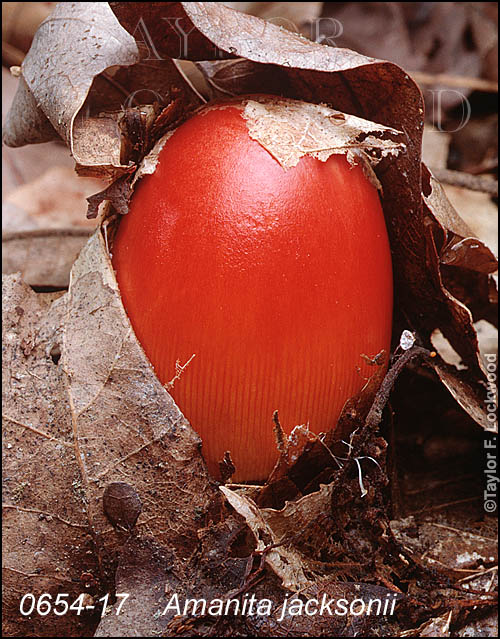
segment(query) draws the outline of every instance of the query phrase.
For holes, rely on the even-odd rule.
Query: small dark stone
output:
[[[111,523],[117,527],[130,531],[134,526],[142,510],[142,503],[137,493],[133,487],[124,482],[113,482],[106,487],[103,497],[103,503],[104,511]]]
[[[50,352],[50,356],[54,364],[56,365],[58,364],[61,357],[61,353],[60,346],[59,344],[54,344]]]

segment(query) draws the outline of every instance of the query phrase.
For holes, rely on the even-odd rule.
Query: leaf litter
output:
[[[140,594],[158,607],[169,591],[191,596],[243,594],[250,588],[280,601],[291,591],[361,594],[367,597],[374,588],[397,593],[400,580],[437,578],[391,532],[385,494],[387,483],[386,442],[377,432],[390,391],[402,367],[421,357],[475,421],[485,427],[483,375],[471,313],[462,300],[468,295],[489,316],[494,259],[483,243],[477,243],[451,211],[437,183],[424,174],[422,195],[420,151],[424,107],[419,89],[398,66],[347,50],[319,45],[266,22],[213,3],[116,3],[102,4],[60,5],[40,30],[22,68],[23,78],[4,130],[4,140],[12,146],[62,137],[71,148],[80,173],[121,180],[124,214],[136,168],[161,138],[200,105],[200,97],[184,80],[170,56],[197,60],[210,85],[230,94],[275,93],[342,114],[343,121],[368,120],[374,129],[404,133],[404,153],[382,153],[373,169],[383,189],[383,204],[393,252],[396,299],[395,335],[409,328],[427,348],[433,331],[439,327],[468,367],[463,372],[444,364],[427,349],[417,345],[398,358],[384,381],[376,369],[360,395],[346,404],[339,428],[345,443],[314,437],[302,425],[283,443],[279,462],[264,488],[221,487],[225,500],[205,470],[198,438],[157,379],[134,336],[122,306],[103,237],[98,229],[81,253],[71,272],[68,293],[48,304],[16,276],[5,278],[7,364],[5,368],[6,474],[5,540],[8,547],[7,628],[10,632],[86,634],[99,621],[94,617],[39,622],[14,615],[18,594],[34,586],[56,593],[61,580],[69,580],[76,594],[81,574],[92,575],[92,593],[112,589],[115,568],[117,592],[124,583],[135,598],[134,616],[106,618],[101,622],[96,636],[112,636],[134,629],[171,635],[183,628],[174,618],[145,615]],[[279,622],[276,609],[267,619],[223,620],[217,629],[265,634],[278,628],[293,636],[359,632],[373,627],[373,621],[349,617],[345,620],[288,618]],[[474,272],[474,290],[459,291],[443,267]],[[156,91],[153,103],[123,103],[137,88]],[[121,485],[118,513],[102,502],[106,490]],[[185,619],[183,632],[198,627],[210,635],[215,623],[202,619]],[[240,543],[243,556],[234,555],[233,542],[248,526],[254,537]],[[99,54],[88,44],[86,32],[109,43]],[[180,50],[176,19],[190,36],[187,51]],[[75,30],[73,41],[58,36],[58,21]],[[68,73],[65,61],[71,52],[81,67]],[[153,61],[143,38],[144,27],[156,49]],[[57,365],[50,356],[56,344],[62,355]],[[380,147],[380,138],[367,136],[364,141]],[[208,557],[221,555],[216,571]],[[467,605],[467,593],[454,594]],[[143,32],[136,34],[140,16]],[[459,256],[450,262],[450,250]]]

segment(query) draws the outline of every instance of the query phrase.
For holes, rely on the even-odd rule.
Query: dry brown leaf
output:
[[[497,270],[497,260],[491,251],[476,237],[469,237],[465,238],[455,237],[449,241],[443,249],[440,256],[441,263],[450,266],[459,266],[474,271],[485,274],[495,273]]]
[[[87,206],[86,197],[103,186],[103,181],[91,178],[81,178],[77,176],[72,168],[64,166],[51,166],[34,180],[17,187],[5,197],[2,207],[2,231],[17,232],[36,229],[79,227],[86,227],[90,231],[95,228],[96,223],[85,218]]]
[[[436,270],[437,280],[449,302],[448,307],[456,320],[439,327],[464,362],[475,373],[476,381],[471,375],[463,374],[456,376],[452,369],[448,368],[445,374],[443,368],[438,367],[437,371],[443,382],[463,407],[476,405],[476,410],[470,411],[466,409],[476,421],[484,426],[486,419],[483,394],[477,384],[478,380],[484,379],[481,369],[482,365],[477,337],[473,322],[483,319],[496,324],[496,318],[498,302],[496,295],[496,285],[490,274],[495,273],[498,267],[497,259],[482,239],[477,238],[450,203],[443,188],[425,168],[425,178],[429,180],[430,193],[424,197],[426,210],[436,223],[442,236],[438,258],[440,265]],[[450,384],[450,376],[456,377],[455,382]]]
[[[7,300],[5,389],[7,490],[6,543],[13,552],[8,558],[8,609],[13,612],[11,629],[19,634],[42,631],[36,619],[17,624],[17,594],[34,584],[55,594],[60,576],[76,580],[83,565],[76,548],[93,549],[84,567],[100,588],[110,588],[119,547],[128,539],[120,560],[117,584],[131,588],[136,616],[142,595],[152,607],[161,602],[162,575],[175,567],[164,583],[166,590],[203,584],[196,596],[228,594],[245,588],[255,557],[227,556],[238,527],[225,521],[200,531],[213,507],[224,518],[216,489],[207,475],[198,450],[199,441],[156,377],[135,339],[123,308],[100,230],[84,249],[72,272],[69,293],[48,306],[15,277],[5,279]],[[137,39],[137,47],[104,7],[99,27],[107,38],[114,30],[127,47],[108,50],[100,68],[82,57],[78,99],[66,102],[57,85],[53,111],[35,77],[38,62],[32,57],[23,70],[46,115],[32,101],[19,111],[21,99],[34,96],[21,90],[6,126],[7,141],[18,144],[31,141],[35,131],[22,129],[22,121],[52,123],[74,149],[80,170],[122,177],[124,190],[117,193],[126,206],[135,167],[165,132],[183,120],[201,101],[167,57],[198,59],[210,85],[226,95],[266,92],[315,103],[405,133],[406,154],[381,159],[376,168],[393,252],[397,314],[395,332],[411,327],[426,344],[435,328],[441,330],[469,368],[459,375],[436,359],[434,368],[462,406],[484,426],[484,407],[477,389],[482,375],[472,320],[492,312],[491,293],[485,273],[493,268],[491,257],[483,248],[479,262],[467,231],[425,173],[426,208],[422,208],[420,147],[423,122],[423,100],[416,86],[400,67],[349,51],[316,44],[254,17],[235,12],[218,3],[110,3],[118,19]],[[370,585],[340,585],[332,576],[320,578],[316,563],[301,550],[308,522],[329,515],[337,486],[317,479],[323,467],[309,464],[310,472],[297,468],[315,446],[335,464],[323,445],[299,428],[297,442],[285,447],[275,480],[252,499],[225,486],[221,490],[255,535],[257,550],[271,569],[261,584],[264,592],[283,593],[274,574],[290,589],[307,592],[369,593]],[[360,508],[351,519],[351,537],[368,525],[379,543],[385,520],[379,502],[384,489],[384,440],[372,440],[367,450],[379,475],[367,481],[366,509]],[[354,428],[364,425],[381,377],[376,371],[364,394],[346,405],[345,423]],[[329,632],[322,620],[286,619],[281,629],[292,635]],[[282,480],[288,482],[277,499],[296,498],[280,510],[258,507],[259,497],[274,490]],[[361,493],[361,474],[347,477],[346,502],[336,506],[339,520]],[[103,507],[102,498],[107,485],[126,484],[118,513]],[[118,619],[103,621],[101,637],[135,629],[133,615],[120,624]],[[179,629],[140,616],[141,630],[176,636]],[[77,630],[67,617],[62,625],[44,623],[44,632],[82,633],[93,625]],[[454,240],[461,244],[460,267],[442,263]],[[391,569],[380,567],[380,558],[370,555],[381,583],[391,583]],[[142,98],[122,109],[123,101],[139,87],[155,94]],[[38,521],[41,515],[48,532],[58,525],[57,538],[45,544]],[[253,624],[254,635],[278,629],[275,616],[265,624]],[[363,632],[366,620],[341,624],[343,633]],[[32,578],[37,569],[60,566],[61,575],[48,572]],[[131,539],[128,530],[139,509],[139,500],[143,506]],[[77,55],[83,55],[81,33],[74,36]],[[29,530],[28,547],[21,542],[19,530]],[[52,57],[52,74],[60,72],[56,55]],[[472,300],[474,316],[463,302],[468,296]],[[310,539],[319,541],[321,530],[314,530]],[[68,4],[65,11],[88,11]],[[474,274],[474,280],[463,279],[465,270]],[[296,469],[299,480],[295,485],[290,478]],[[48,48],[41,35],[36,46]],[[94,140],[97,128],[103,128],[102,136]],[[110,64],[123,66],[103,73]],[[59,565],[53,557],[66,553]],[[47,462],[40,470],[39,455]]]
[[[136,94],[144,93],[149,103],[156,103],[162,108],[180,98],[185,107],[190,102],[198,104],[189,86],[182,87],[177,69],[172,61],[154,59],[149,61],[148,51],[141,50],[144,60],[140,65],[141,53],[135,41],[120,25],[106,3],[59,3],[49,17],[42,24],[36,34],[31,48],[22,65],[22,77],[4,128],[4,141],[9,147],[41,142],[60,137],[67,143],[82,175],[116,177],[128,172],[132,164],[121,128],[121,110],[136,106]],[[171,92],[173,83],[177,88],[179,93]],[[151,78],[155,79],[153,90]]]
[[[483,387],[478,384],[472,385],[468,379],[467,371],[459,370],[454,366],[448,364],[439,357],[435,357],[433,365],[434,369],[444,385],[462,408],[486,431],[491,431],[492,425],[488,418],[488,412],[485,406]]]
[[[448,199],[464,221],[472,231],[473,235],[478,238],[491,249],[494,254],[498,256],[498,207],[489,195],[485,193],[471,191],[467,189],[450,185],[444,185],[443,187]]]
[[[255,537],[257,543],[256,551],[265,554],[265,561],[281,580],[283,587],[295,591],[299,591],[315,582],[310,577],[315,572],[311,564],[291,543],[298,531],[303,532],[305,522],[317,517],[321,514],[328,511],[331,499],[331,486],[322,486],[319,492],[308,495],[295,502],[289,503],[280,511],[264,508],[260,508],[250,499],[222,485],[220,489],[233,508],[244,518]]]
[[[492,74],[497,66],[489,55],[497,49],[497,25],[487,3],[441,3],[433,5],[423,5],[419,3],[389,2],[378,3],[359,2],[355,3],[325,3],[320,24],[320,33],[326,41],[335,42],[337,46],[352,48],[366,55],[390,60],[411,71],[424,71],[430,75],[444,73],[457,76],[478,77],[483,69],[483,74]],[[429,89],[434,90],[444,89],[441,99],[443,109],[457,106],[470,91],[466,85],[458,91],[452,90],[436,81]],[[432,95],[429,91],[428,95],[431,103]]]
[[[481,535],[480,531],[474,532],[463,530],[435,521],[418,522],[411,516],[403,519],[391,522],[391,528],[399,542],[413,555],[419,555],[422,561],[428,564],[430,568],[445,570],[450,577],[461,578],[469,578],[497,565],[498,559],[498,547],[496,539],[492,537]]]
[[[39,230],[4,234],[2,238],[2,274],[9,274],[20,273],[22,280],[33,287],[62,289],[67,288],[71,269],[80,251],[89,239],[90,231],[83,229],[57,229],[53,230]]]
[[[476,621],[472,621],[462,628],[457,633],[457,637],[491,637],[493,638],[498,636],[498,611],[493,611]]]
[[[15,147],[27,144],[37,144],[59,139],[58,133],[47,118],[43,114],[38,107],[37,100],[30,90],[25,79],[21,75],[17,88],[13,103],[4,122],[4,130],[3,141],[6,145]]]
[[[105,486],[115,481],[124,481],[135,489],[144,506],[135,531],[183,553],[196,546],[196,533],[214,491],[199,452],[199,440],[160,383],[135,338],[123,309],[103,239],[98,231],[84,249],[72,270],[69,292],[47,308],[18,276],[6,276],[4,294],[4,413],[4,540],[9,550],[4,569],[7,594],[4,610],[21,626],[8,626],[9,634],[48,634],[61,632],[60,617],[51,622],[42,616],[19,620],[18,608],[20,597],[26,592],[59,592],[63,583],[70,594],[82,592],[81,573],[91,573],[97,588],[109,587],[113,577],[113,555],[124,540],[124,532],[114,528],[104,513],[102,499]],[[68,615],[64,619],[67,637],[77,632],[79,619]],[[59,363],[51,355],[59,345],[61,356]]]
[[[438,617],[432,618],[422,624],[417,628],[407,631],[402,632],[399,636],[404,637],[450,637],[450,623],[452,619],[452,610]]]
[[[26,146],[21,149],[12,149],[3,144],[2,149],[2,201],[13,190],[27,182],[31,182],[47,170],[47,158],[50,158],[50,166],[59,165],[72,168],[74,164],[71,158],[69,151],[65,145],[55,141],[44,144]],[[14,77],[6,68],[2,66],[2,121],[11,106],[20,79]]]
[[[294,428],[288,437],[285,437],[283,432],[280,427],[279,435],[277,432],[277,447],[280,454],[277,462],[266,483],[266,484],[271,485],[284,478],[288,478],[295,464],[317,440],[317,436],[313,433],[304,425],[299,425]]]
[[[102,619],[94,636],[99,637],[135,636],[150,636],[163,634],[171,617],[161,615],[168,602],[166,584],[173,580],[173,587],[179,589],[181,582],[172,575],[173,557],[171,552],[152,540],[133,537],[126,542],[120,555],[120,563],[116,575],[116,592],[131,594],[117,616],[116,609]]]
[[[448,163],[449,148],[451,140],[451,135],[434,127],[432,124],[425,123],[422,144],[422,159],[425,164],[433,169],[440,168],[446,168]]]
[[[23,82],[16,97],[6,125],[8,131],[11,123],[23,120],[31,113],[37,112],[40,122],[44,121],[73,149],[72,132],[73,120],[83,105],[94,78],[107,68],[116,65],[131,65],[138,60],[138,51],[134,39],[120,27],[106,3],[87,3],[81,7],[59,3],[51,14],[38,29],[29,52],[22,65]],[[4,141],[11,146],[18,146],[29,142],[36,131],[27,122],[24,129],[8,132]],[[27,109],[22,103],[25,98],[40,104],[41,108]],[[53,44],[47,48],[48,40]]]
[[[375,184],[380,188],[377,178],[370,167],[378,164],[383,157],[396,156],[406,151],[401,132],[333,110],[323,105],[306,104],[300,101],[283,100],[273,98],[259,101],[247,100],[242,116],[246,121],[250,137],[258,142],[285,168],[296,166],[300,159],[307,155],[324,162],[333,154],[345,154],[351,163],[359,162]],[[390,139],[391,134],[399,140],[394,142]]]

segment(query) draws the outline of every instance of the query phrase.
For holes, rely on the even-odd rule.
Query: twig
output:
[[[208,103],[206,97],[198,90],[189,74],[188,74],[186,70],[185,63],[190,61],[172,59],[173,62],[179,72],[187,83],[203,104]],[[198,67],[195,63],[191,63],[194,70],[202,75],[203,75],[203,79],[206,79]]]
[[[101,72],[101,77],[115,88],[119,92],[126,98],[129,98],[130,93],[125,87],[118,82],[110,75],[105,71]]]
[[[449,87],[476,90],[490,93],[494,93],[498,92],[498,82],[477,78],[444,74],[434,74],[416,71],[409,73],[416,83],[424,86],[443,85]]]
[[[433,506],[428,507],[418,510],[409,512],[410,515],[415,515],[428,512],[429,511],[433,511],[442,509],[464,503],[467,503],[475,501],[479,501],[481,497],[479,496],[471,497],[444,503],[437,504]]]
[[[383,381],[367,416],[363,433],[366,439],[370,431],[374,431],[378,426],[381,420],[383,410],[389,399],[394,383],[404,367],[414,360],[418,359],[429,360],[432,356],[429,350],[419,346],[413,346],[401,355],[392,366],[387,373]],[[360,442],[357,440],[358,447]]]
[[[432,482],[429,486],[420,486],[416,489],[410,489],[404,491],[406,496],[420,495],[425,492],[431,491],[435,491],[443,486],[463,481],[477,476],[471,472],[470,474],[458,475],[451,478],[445,480],[437,481]]]
[[[482,570],[477,570],[472,574],[466,576],[457,581],[459,583],[463,583],[467,581],[472,581],[491,572],[494,579],[495,574],[498,570],[498,566],[494,566],[490,568]],[[471,592],[468,589],[467,592]]]
[[[464,169],[467,173],[475,175],[485,174],[498,168],[498,154],[490,157],[487,156],[481,161],[477,164],[467,165]]]
[[[432,174],[440,181],[450,185],[459,186],[470,190],[484,192],[496,196],[498,195],[498,181],[493,178],[494,177],[473,175],[468,173],[441,168],[430,168]]]
[[[278,409],[273,412],[274,431],[278,452],[279,450],[280,454],[284,453],[286,448],[285,441],[285,435],[280,423],[278,415]]]
[[[430,361],[435,354],[428,349],[415,345],[402,353],[388,371],[385,376],[369,411],[363,427],[359,433],[355,432],[351,438],[351,442],[349,456],[344,465],[339,471],[335,481],[337,485],[341,485],[343,479],[356,462],[356,458],[360,457],[361,452],[369,439],[377,429],[382,418],[383,411],[386,405],[395,382],[402,370],[412,361],[417,360]]]
[[[168,382],[165,385],[166,390],[169,391],[173,388],[175,381],[179,380],[182,374],[194,358],[196,354],[192,354],[192,356],[186,361],[184,365],[181,365],[179,360],[176,361],[175,368],[176,372],[173,378]]]
[[[447,601],[447,605],[454,606],[462,608],[474,608],[480,606],[489,606],[496,605],[497,601],[496,597],[492,597],[487,599],[480,597],[482,598],[476,599],[468,599],[462,600],[458,599],[454,599]],[[488,595],[484,595],[485,597]]]
[[[428,522],[430,526],[440,528],[454,532],[458,533],[466,537],[488,541],[495,543],[498,541],[493,538],[486,537],[473,533],[450,526],[437,523],[433,522]]]

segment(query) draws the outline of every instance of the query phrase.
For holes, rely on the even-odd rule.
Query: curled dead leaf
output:
[[[436,358],[434,369],[464,409],[485,427],[481,390],[482,374],[473,322],[477,314],[489,317],[495,301],[487,277],[494,267],[492,256],[457,218],[425,170],[422,195],[420,149],[423,120],[423,97],[409,76],[398,66],[346,50],[320,45],[250,16],[236,13],[218,3],[110,3],[118,23],[106,4],[80,3],[86,7],[60,4],[55,18],[71,23],[72,39],[59,38],[60,51],[46,53],[61,25],[45,22],[23,67],[18,96],[6,123],[5,141],[13,146],[62,136],[71,148],[81,172],[122,178],[127,192],[119,194],[125,212],[136,165],[166,133],[184,120],[202,101],[178,71],[171,58],[197,59],[211,89],[226,96],[265,92],[314,103],[314,110],[330,110],[336,132],[357,119],[370,122],[370,133],[357,143],[369,143],[380,152],[374,171],[383,189],[383,204],[393,252],[396,304],[395,336],[409,328],[426,344],[435,328],[446,335],[469,369],[459,375]],[[6,314],[4,341],[8,348],[4,372],[7,474],[5,539],[10,551],[7,564],[7,610],[15,610],[21,592],[36,585],[54,594],[61,583],[78,584],[79,572],[93,574],[102,587],[112,584],[112,572],[124,532],[111,527],[102,508],[103,486],[124,479],[144,505],[135,527],[138,537],[121,556],[123,570],[136,550],[145,562],[153,556],[151,575],[130,570],[138,594],[151,583],[156,604],[161,600],[159,588],[171,561],[178,561],[198,547],[197,531],[208,518],[207,511],[220,501],[199,454],[199,440],[156,378],[135,338],[123,309],[103,238],[99,230],[85,247],[72,272],[68,292],[49,307],[15,276],[5,278]],[[289,482],[278,496],[282,510],[261,508],[255,501],[225,486],[221,490],[250,528],[266,564],[288,589],[320,589],[317,567],[289,539],[291,529],[304,527],[304,520],[329,513],[334,485],[317,480],[321,463],[295,484],[289,477],[296,461],[318,448],[331,459],[331,453],[299,427],[296,440],[288,444],[265,495]],[[365,394],[347,403],[342,421],[348,433],[366,422],[381,378],[375,373]],[[379,134],[381,129],[404,133],[404,153],[384,153]],[[94,626],[76,628],[68,618],[43,628],[56,634],[88,633]],[[231,558],[224,565],[237,583],[245,585],[244,561]],[[447,269],[473,272],[476,279],[462,279],[462,291]],[[374,439],[368,452],[378,465],[386,449]],[[367,502],[384,487],[382,471],[377,484],[366,482]],[[219,549],[221,537],[206,534],[205,550]],[[380,511],[367,509],[366,518],[383,526]],[[92,36],[107,43],[100,54],[91,46]],[[26,633],[28,625],[12,623],[10,633]],[[168,587],[175,588],[183,576],[181,568]],[[287,630],[298,632],[299,621],[288,621]],[[38,620],[32,620],[29,632],[41,632]],[[152,622],[144,631],[166,629]],[[50,355],[59,344],[62,359]],[[214,588],[214,581],[205,580],[207,591]],[[31,533],[27,542],[21,536],[22,529]],[[74,81],[76,90],[68,90],[68,78]],[[198,571],[183,574],[190,581]],[[349,483],[359,488],[357,475]],[[266,587],[274,583],[266,573]]]
[[[63,139],[70,149],[81,175],[115,178],[129,171],[132,160],[128,137],[123,136],[120,127],[122,110],[135,106],[138,94],[146,95],[150,104],[167,105],[179,100],[186,108],[188,103],[198,104],[196,97],[190,88],[182,84],[175,64],[169,60],[148,60],[147,52],[140,50],[132,36],[126,32],[116,19],[107,3],[59,3],[49,17],[41,24],[21,68],[22,75],[14,101],[5,122],[3,138],[6,145],[13,146],[47,141],[59,137]],[[141,55],[147,59],[142,64]]]
[[[14,625],[7,627],[12,635],[19,622],[27,633],[27,627],[18,614],[19,597],[35,588],[55,594],[65,582],[69,591],[77,596],[79,572],[91,572],[101,586],[108,589],[113,578],[114,553],[122,542],[124,533],[111,527],[102,508],[103,486],[126,478],[144,505],[136,531],[168,542],[172,549],[194,547],[197,542],[196,533],[215,491],[199,453],[199,440],[156,377],[136,339],[123,310],[101,232],[95,232],[73,267],[68,292],[49,306],[39,300],[36,294],[16,276],[4,276],[4,365],[3,369],[4,469],[4,541],[10,550],[5,565],[7,596],[4,608]],[[60,633],[59,618],[52,623],[37,615],[30,622],[31,633]],[[65,632],[71,636],[86,620],[67,615]],[[54,360],[50,354],[56,344],[60,347],[61,359]]]

